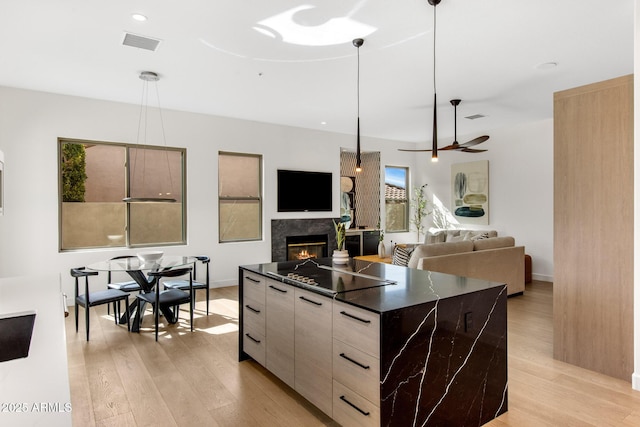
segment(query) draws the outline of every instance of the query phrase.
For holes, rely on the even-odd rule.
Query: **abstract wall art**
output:
[[[455,217],[460,223],[484,225],[489,225],[489,164],[488,160],[451,164],[451,173],[452,195],[451,194],[452,207],[451,211]]]

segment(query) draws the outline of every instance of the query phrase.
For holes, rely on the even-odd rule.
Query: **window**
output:
[[[409,204],[407,191],[408,185],[408,168],[402,167],[385,166],[385,215],[386,213],[385,228],[385,232],[404,232],[409,231]]]
[[[147,146],[143,148],[135,145],[59,139],[60,250],[69,250],[108,247],[133,247],[180,244],[186,243],[186,225],[185,204],[183,199],[185,186],[185,149]],[[148,198],[157,197],[172,198],[176,202],[158,201],[143,203],[127,203],[122,200],[127,197]]]
[[[224,242],[258,240],[262,239],[262,202],[261,197],[262,191],[261,178],[262,174],[261,170],[262,156],[258,155],[237,153],[219,152],[219,241]]]

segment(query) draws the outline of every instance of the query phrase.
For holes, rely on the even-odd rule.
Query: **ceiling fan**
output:
[[[438,151],[454,150],[471,153],[478,153],[488,151],[485,149],[475,149],[470,147],[480,144],[488,140],[490,136],[483,135],[461,144],[457,140],[457,107],[461,101],[460,99],[454,99],[449,102],[454,106],[454,139],[453,143],[441,148],[437,148]],[[433,150],[431,149],[399,149],[399,151],[416,152],[428,152]]]

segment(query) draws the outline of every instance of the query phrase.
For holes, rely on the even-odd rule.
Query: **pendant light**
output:
[[[428,0],[428,3],[434,6],[433,23],[433,77],[434,95],[433,118],[432,150],[432,162],[438,162],[437,141],[437,107],[436,84],[436,7],[440,2],[442,0]]]
[[[360,94],[360,65],[359,48],[364,44],[364,39],[360,38],[353,39],[353,44],[357,49],[357,138],[356,161],[356,167],[355,172],[362,172],[361,159],[360,131],[359,103],[360,99],[359,92]]]
[[[140,147],[140,135],[142,130],[144,130],[143,142],[146,146],[148,106],[148,100],[149,82],[154,83],[158,106],[163,142],[166,148],[166,139],[162,117],[162,111],[160,107],[159,95],[157,85],[159,78],[157,73],[149,71],[144,71],[140,73],[139,77],[143,82],[142,94],[139,117],[134,159],[129,159],[129,191],[130,197],[123,198],[123,202],[129,203],[150,202],[176,202],[177,200],[171,196],[172,194],[173,182],[171,174],[168,150],[164,151],[166,162],[166,174],[169,180],[169,188],[163,193],[159,193],[158,196],[150,196],[145,192],[146,182],[146,155],[143,148]],[[143,152],[141,179],[141,185],[139,185],[135,172],[138,165],[138,153]],[[137,194],[134,190],[138,190]],[[136,189],[133,184],[136,184]]]

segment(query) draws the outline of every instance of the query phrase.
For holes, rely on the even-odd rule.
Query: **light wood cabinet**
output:
[[[345,427],[354,426],[380,426],[380,316],[376,313],[336,301],[333,302],[333,419]]]
[[[380,411],[379,407],[342,384],[338,381],[334,380],[333,399],[333,419],[344,427],[349,427],[353,426],[360,427],[380,427]]]
[[[291,387],[295,388],[294,374],[294,288],[271,279],[266,279],[266,368]]]
[[[331,415],[332,409],[332,300],[308,291],[296,288],[294,293],[295,303],[295,390],[325,413]]]
[[[380,319],[378,314],[347,304],[338,301],[334,301],[333,316],[333,332],[334,338],[352,346],[377,358],[380,358]]]
[[[244,351],[258,362],[264,366],[266,365],[266,328],[265,303],[266,299],[265,286],[266,279],[259,275],[245,272],[243,279],[245,284],[242,301],[243,307],[243,334],[242,338]]]
[[[633,369],[633,168],[633,75],[555,93],[554,101],[554,358],[624,380],[630,381]]]

